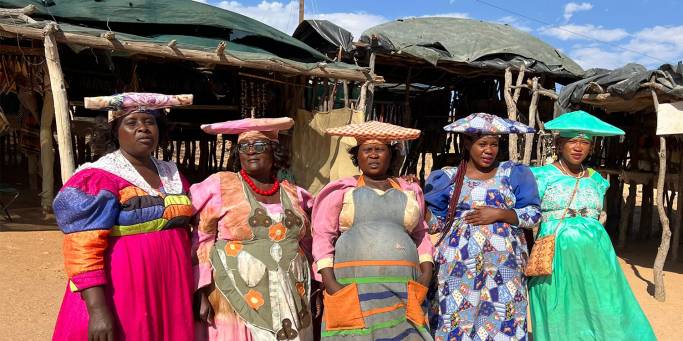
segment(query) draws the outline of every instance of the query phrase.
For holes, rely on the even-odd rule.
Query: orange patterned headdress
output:
[[[340,127],[327,129],[326,133],[335,136],[346,136],[353,137],[357,140],[359,145],[371,143],[382,143],[389,144],[390,142],[412,140],[416,139],[420,136],[421,131],[417,129],[407,128],[387,123],[375,121],[370,121],[357,124],[351,124]]]

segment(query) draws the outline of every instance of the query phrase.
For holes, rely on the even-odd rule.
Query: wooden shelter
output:
[[[169,144],[159,149],[157,157],[167,160],[174,160],[189,179],[196,181],[215,171],[227,168],[231,154],[229,137],[205,135],[199,128],[202,123],[246,117],[294,115],[298,109],[323,100],[307,100],[307,87],[333,79],[370,83],[383,81],[366,68],[335,62],[312,48],[258,21],[215,7],[191,1],[150,1],[134,0],[101,2],[66,0],[55,3],[33,0],[0,0],[0,103],[5,109],[4,114],[10,127],[0,139],[0,180],[28,172],[30,181],[37,183],[42,179],[41,204],[44,209],[49,209],[56,188],[67,179],[78,165],[95,159],[104,152],[98,149],[106,114],[83,109],[82,97],[105,95],[128,91],[195,94],[194,105],[171,110],[169,117],[175,128],[171,133]],[[54,181],[54,164],[59,164],[58,181]]]
[[[420,177],[424,179],[428,156],[433,156],[433,168],[454,163],[455,152],[458,148],[455,136],[445,134],[441,128],[454,120],[475,112],[487,112],[509,117],[531,125],[552,114],[554,92],[544,89],[554,89],[556,83],[566,84],[579,79],[584,71],[560,51],[532,36],[510,26],[468,19],[432,17],[397,20],[368,29],[363,34],[352,53],[340,53],[341,60],[354,60],[387,79],[384,85],[368,84],[362,91],[356,107],[365,109],[366,118],[416,127],[423,131],[422,137],[411,145],[408,159],[403,169],[403,173],[412,173],[420,169]],[[509,158],[530,163],[535,146],[544,146],[543,139],[540,144],[531,135],[521,139],[511,135],[508,148]],[[533,91],[522,91],[525,87]]]

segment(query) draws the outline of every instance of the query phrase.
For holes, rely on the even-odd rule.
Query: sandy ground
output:
[[[5,227],[0,226],[0,272],[2,276],[0,283],[0,291],[3,297],[0,307],[0,340],[46,340],[50,338],[54,323],[65,288],[65,276],[63,269],[61,250],[62,234],[57,231],[17,231],[23,226]],[[652,292],[652,272],[651,268],[656,250],[656,244],[633,246],[620,254],[620,263],[637,298],[653,326],[659,340],[680,340],[680,325],[683,321],[681,313],[683,309],[683,263],[668,266],[665,278],[667,293],[666,303],[657,302],[648,292]]]

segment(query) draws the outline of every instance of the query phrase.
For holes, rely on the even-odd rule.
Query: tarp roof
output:
[[[334,61],[302,42],[254,19],[216,7],[188,0],[0,0],[0,8],[24,8],[31,4],[38,10],[29,15],[37,23],[27,23],[19,19],[6,16],[0,19],[0,33],[9,34],[32,39],[42,39],[42,30],[50,21],[58,21],[60,30],[73,36],[57,35],[58,42],[66,44],[75,49],[89,47],[110,50],[120,55],[142,54],[211,64],[230,65],[255,69],[328,78],[347,79],[361,81],[367,80],[368,69],[353,65]],[[101,37],[106,32],[114,32],[116,42],[107,42],[105,38],[93,39],[83,39],[88,36]],[[220,42],[226,42],[223,57],[215,52]],[[175,39],[175,53],[170,52],[166,44]],[[373,80],[381,82],[381,77],[373,76]]]
[[[370,44],[372,36],[377,38],[378,48],[400,55],[408,55],[436,66],[445,66],[454,64],[472,69],[503,69],[512,65],[518,66],[524,61],[529,72],[543,74],[550,74],[562,77],[577,78],[583,74],[583,69],[560,51],[531,35],[508,25],[499,24],[469,19],[436,17],[397,20],[370,28],[362,34],[360,41]]]
[[[323,51],[327,53],[336,52],[340,47],[346,52],[353,50],[353,36],[350,32],[339,26],[327,20],[304,20],[296,29],[292,35],[295,38],[303,42],[319,51]]]
[[[214,49],[219,41],[227,41],[231,50],[254,52],[267,52],[280,57],[307,62],[328,60],[325,56],[309,46],[276,29],[248,17],[213,6],[188,0],[0,0],[0,7],[9,8],[19,8],[32,4],[39,9],[32,17],[87,27],[124,33],[167,42],[175,38],[178,43]]]
[[[657,91],[660,102],[683,100],[683,63],[679,62],[676,66],[665,64],[654,70],[650,70],[639,64],[631,63],[615,70],[597,69],[590,69],[586,71],[585,78],[570,84],[562,88],[557,103],[559,112],[566,112],[582,103],[597,106],[609,112],[635,112],[654,107],[649,86],[644,89],[643,84],[648,83],[654,77]]]

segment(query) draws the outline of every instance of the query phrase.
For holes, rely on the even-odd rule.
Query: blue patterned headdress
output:
[[[515,134],[535,133],[535,129],[521,123],[486,113],[474,113],[464,118],[462,118],[444,127],[444,131],[451,132],[478,135],[492,135]]]

